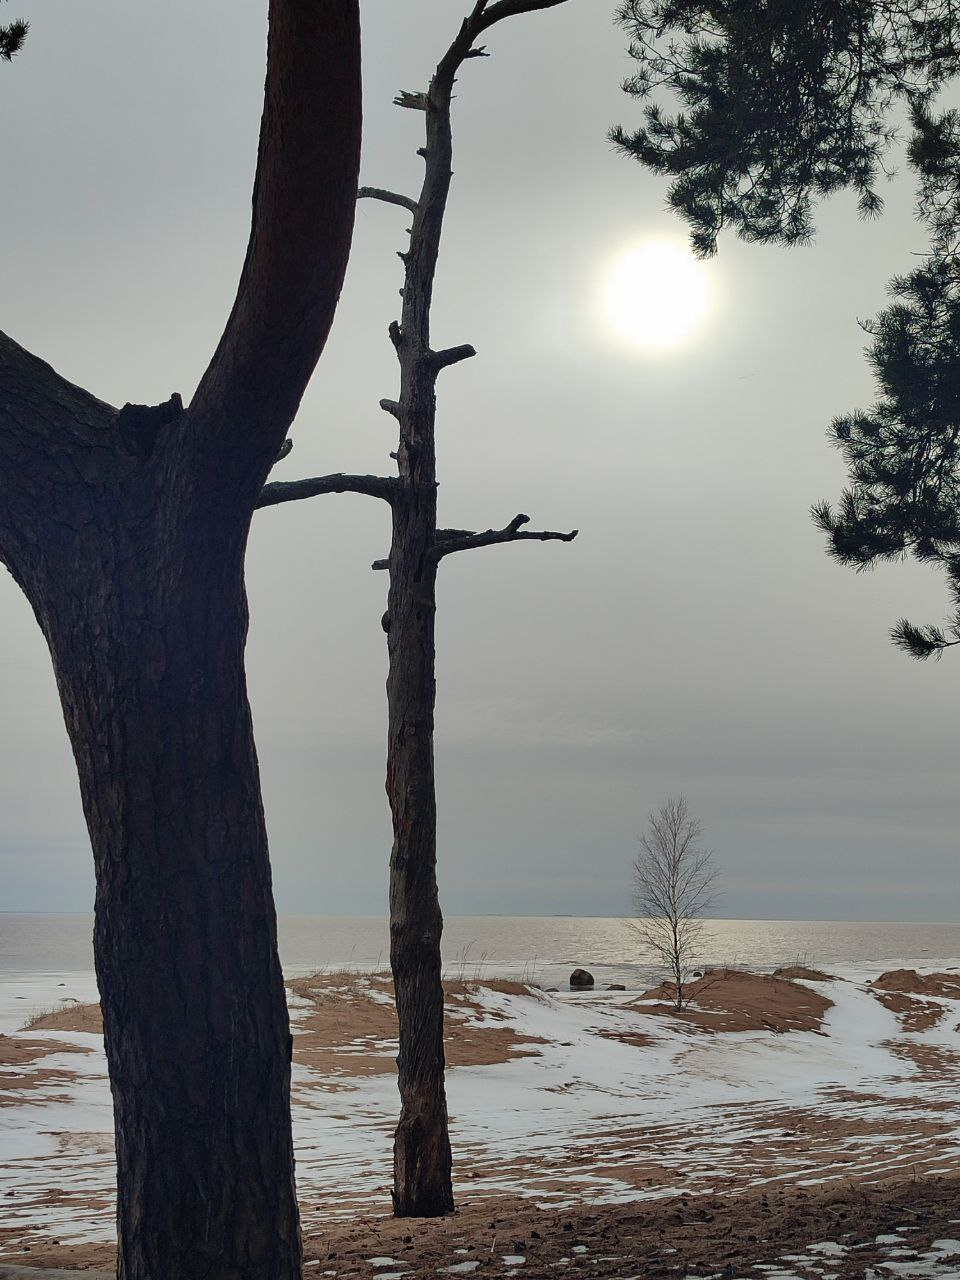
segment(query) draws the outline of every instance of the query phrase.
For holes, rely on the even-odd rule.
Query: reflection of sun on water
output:
[[[709,293],[706,273],[701,263],[685,248],[669,242],[650,242],[626,253],[614,262],[607,278],[604,300],[607,319],[617,333],[634,344],[651,349],[664,349],[678,344],[693,334],[703,321],[708,309]]]

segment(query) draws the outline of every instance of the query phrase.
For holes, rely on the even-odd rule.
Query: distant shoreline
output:
[[[758,924],[884,926],[960,928],[960,920],[887,918],[883,919],[836,917],[775,916],[745,915],[741,916],[716,916],[704,917],[707,924]],[[549,920],[553,919],[578,920],[629,921],[633,916],[609,913],[579,915],[571,912],[554,912],[515,914],[504,912],[486,912],[475,914],[463,914],[444,912],[446,922],[473,920]],[[389,918],[387,914],[369,914],[353,912],[337,913],[312,913],[277,911],[278,920],[323,920],[384,921]],[[2,909],[0,919],[23,917],[93,919],[94,911],[14,910]]]

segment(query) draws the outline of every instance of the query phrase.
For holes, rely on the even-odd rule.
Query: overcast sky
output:
[[[629,909],[629,865],[648,810],[683,789],[723,869],[722,915],[792,918],[958,920],[960,658],[921,665],[893,650],[885,633],[898,616],[938,622],[947,608],[939,576],[912,563],[858,576],[828,560],[807,508],[839,492],[844,472],[824,433],[831,417],[873,398],[858,321],[883,305],[885,281],[923,247],[908,176],[889,185],[885,219],[864,225],[845,196],[820,209],[815,246],[791,251],[725,241],[709,269],[710,317],[688,342],[655,354],[616,338],[599,302],[611,261],[644,240],[684,237],[664,205],[664,183],[610,150],[606,128],[640,118],[618,86],[631,67],[605,0],[571,0],[559,9],[504,22],[489,38],[491,59],[466,65],[455,105],[455,176],[434,311],[436,345],[473,342],[480,356],[442,375],[438,431],[442,523],[484,529],[527,511],[541,527],[581,529],[576,543],[496,547],[446,560],[440,581],[437,738],[440,888],[448,914],[621,914]],[[4,187],[0,327],[73,380],[115,405],[191,395],[228,315],[245,246],[264,66],[265,0],[166,0],[161,6],[100,0],[21,0],[8,11],[33,22],[25,51],[0,73]],[[391,831],[383,787],[385,720],[384,576],[368,566],[388,549],[386,508],[347,494],[258,513],[251,540],[249,670],[280,911],[382,914]],[[29,609],[6,575],[0,582],[0,910],[91,910],[92,864],[48,657]],[[276,477],[389,468],[394,424],[376,405],[396,392],[397,369],[385,328],[397,313],[404,211],[364,201],[339,316]],[[364,182],[416,192],[422,116],[390,105],[397,88],[423,89],[468,0],[366,0]]]

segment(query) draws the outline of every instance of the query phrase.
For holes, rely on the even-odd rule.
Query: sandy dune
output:
[[[690,1006],[678,1012],[670,1004],[674,991],[672,984],[666,984],[645,993],[632,1007],[646,1011],[649,1002],[653,1002],[649,1011],[667,1015],[706,1031],[770,1031],[781,1034],[790,1031],[821,1031],[824,1016],[832,1004],[831,999],[818,990],[792,980],[786,970],[770,976],[729,969],[720,969],[706,974],[686,988]]]

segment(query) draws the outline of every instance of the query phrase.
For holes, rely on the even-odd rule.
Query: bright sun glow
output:
[[[706,317],[709,301],[707,276],[702,264],[685,248],[668,242],[652,242],[633,249],[615,261],[608,276],[604,300],[607,319],[620,336],[642,347],[661,349],[677,345],[694,333]]]

